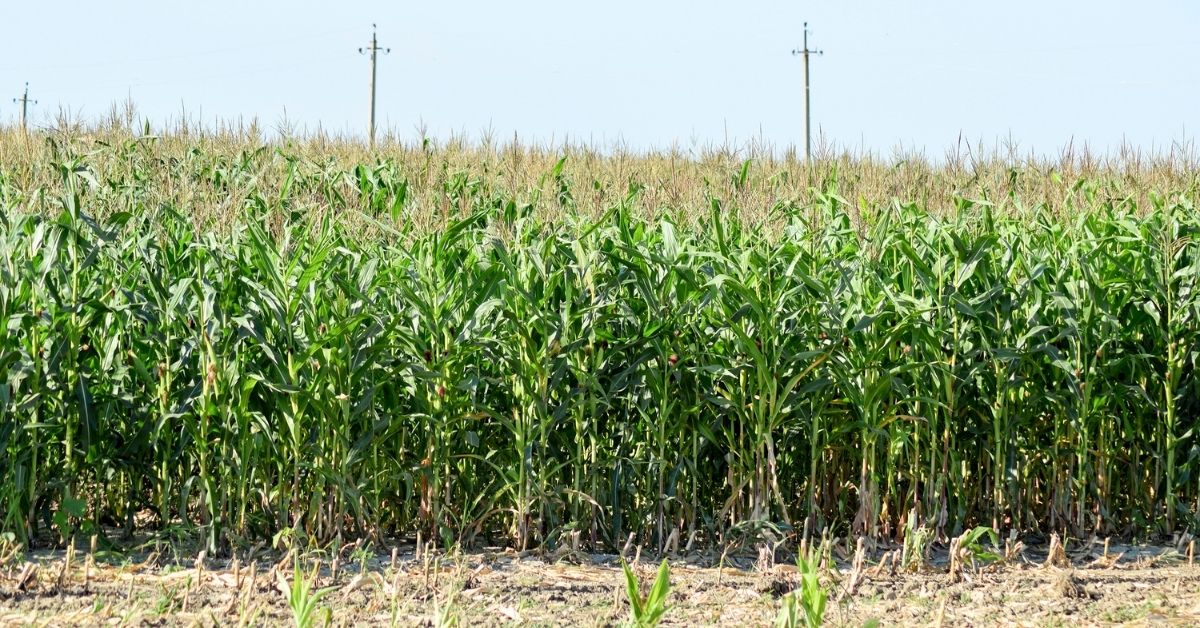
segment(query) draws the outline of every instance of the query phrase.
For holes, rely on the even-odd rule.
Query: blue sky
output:
[[[422,125],[434,138],[460,134],[543,141],[570,139],[606,145],[619,141],[638,149],[764,140],[780,147],[803,142],[801,61],[789,52],[801,42],[802,22],[810,22],[812,44],[826,52],[812,61],[814,127],[840,146],[888,155],[898,147],[924,149],[935,158],[962,138],[991,144],[1012,139],[1023,151],[1052,156],[1071,140],[1105,152],[1126,143],[1160,151],[1200,130],[1200,3],[1179,1],[1105,2],[742,2],[680,1],[378,2],[228,1],[193,2],[6,2],[0,10],[5,26],[0,43],[0,120],[16,121],[15,97],[29,80],[35,124],[62,110],[95,118],[128,96],[153,123],[179,117],[182,111],[205,120],[257,117],[269,129],[286,117],[297,128],[366,133],[369,64],[356,50],[369,42],[371,22],[378,22],[380,43],[393,49],[379,63],[379,125],[412,140]]]

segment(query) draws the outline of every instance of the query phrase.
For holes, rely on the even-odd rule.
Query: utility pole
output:
[[[809,58],[811,54],[819,55],[823,55],[823,51],[809,48],[808,43],[808,31],[807,22],[804,22],[804,36],[802,49],[793,49],[792,55],[799,55],[803,57],[804,86],[805,110],[805,153],[806,161],[811,163],[811,118],[810,95],[809,64]]]
[[[375,141],[375,132],[376,124],[375,120],[376,100],[376,82],[377,52],[390,53],[390,48],[381,48],[378,46],[375,29],[377,25],[372,24],[373,29],[372,34],[371,43],[368,48],[359,48],[360,55],[369,53],[371,64],[370,97],[369,140],[369,145],[373,150]]]
[[[29,103],[37,104],[37,101],[29,99],[29,87],[28,82],[26,82],[23,96],[20,98],[12,98],[13,102],[21,105],[20,123],[23,131],[25,131],[27,127],[27,111]]]

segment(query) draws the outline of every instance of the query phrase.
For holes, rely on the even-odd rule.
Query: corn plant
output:
[[[644,597],[641,593],[638,580],[632,569],[626,563],[622,562],[622,567],[625,579],[627,598],[630,604],[630,618],[627,625],[639,628],[652,628],[658,625],[667,608],[666,602],[670,587],[669,578],[669,566],[666,560],[662,560],[655,579],[649,591]]]
[[[808,628],[818,628],[823,625],[828,592],[820,583],[817,564],[819,561],[814,557],[797,556],[797,568],[800,575],[800,581],[797,589],[785,595],[779,612],[775,621],[776,628],[797,628],[801,626]]]
[[[1161,169],[1154,194],[1103,172],[977,174],[990,189],[943,171],[959,194],[876,173],[896,188],[846,180],[846,169],[797,173],[790,164],[756,160],[682,165],[695,179],[675,190],[659,161],[608,159],[523,152],[456,154],[428,145],[370,158],[346,148],[189,143],[179,138],[126,137],[95,143],[64,137],[19,150],[0,142],[0,531],[28,547],[62,544],[81,534],[185,533],[211,552],[271,538],[285,528],[313,542],[418,534],[447,546],[497,542],[523,547],[574,544],[617,551],[630,539],[665,552],[687,542],[727,546],[733,536],[806,530],[906,539],[914,565],[925,547],[978,528],[1090,534],[1164,535],[1196,526],[1200,500],[1198,334],[1200,257],[1195,186]]]
[[[282,572],[276,572],[277,583],[281,591],[287,592],[287,601],[293,617],[295,628],[312,628],[318,619],[317,614],[320,609],[319,605],[322,599],[335,590],[333,587],[317,590],[312,589],[316,576],[315,569],[311,576],[307,576],[301,571],[297,560],[293,570],[292,580],[290,585]],[[326,624],[329,620],[327,608]]]

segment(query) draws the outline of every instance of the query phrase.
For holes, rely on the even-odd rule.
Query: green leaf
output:
[[[643,600],[641,596],[637,579],[631,568],[622,559],[622,567],[626,582],[626,588],[627,598],[631,606],[632,617],[635,624],[639,624],[645,614],[645,610],[643,604]]]

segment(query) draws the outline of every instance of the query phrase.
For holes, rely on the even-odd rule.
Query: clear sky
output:
[[[413,140],[422,124],[432,136],[444,139],[452,133],[550,141],[577,140],[610,145],[619,140],[634,148],[705,145],[761,138],[777,146],[803,143],[802,61],[789,53],[800,44],[804,20],[812,27],[811,44],[826,53],[812,62],[814,127],[839,145],[888,155],[898,146],[922,148],[936,158],[963,137],[973,142],[1015,141],[1023,150],[1053,156],[1070,140],[1104,151],[1128,144],[1160,151],[1200,130],[1200,3],[1182,0],[1102,1],[906,2],[884,1],[821,2],[614,0],[604,2],[451,0],[415,2],[194,1],[30,2],[0,0],[0,120],[16,121],[17,110],[11,99],[30,81],[33,122],[42,124],[62,108],[82,117],[99,117],[128,96],[156,124],[186,113],[204,120],[257,117],[269,129],[286,117],[297,128],[366,134],[369,63],[356,49],[369,43],[371,23],[378,22],[380,43],[392,49],[379,64],[378,111],[380,126]]]

